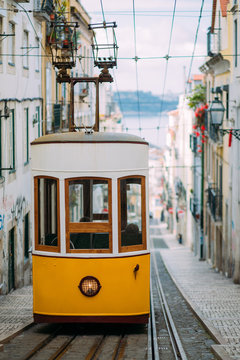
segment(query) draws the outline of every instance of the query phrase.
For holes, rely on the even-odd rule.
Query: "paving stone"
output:
[[[160,250],[163,259],[169,272],[184,295],[190,302],[192,307],[200,317],[206,325],[210,324],[211,328],[215,329],[217,335],[219,340],[223,339],[228,345],[222,344],[223,348],[228,355],[230,359],[240,360],[240,286],[233,283],[232,279],[227,278],[210,267],[206,261],[199,261],[197,257],[186,247],[177,243],[176,236],[166,233],[166,230],[161,226],[159,226],[159,232],[162,233],[162,238],[168,247]]]

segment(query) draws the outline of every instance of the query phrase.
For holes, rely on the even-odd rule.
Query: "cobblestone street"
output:
[[[198,260],[189,249],[181,245],[179,245],[174,235],[165,233],[164,235],[154,235],[155,241],[159,241],[164,240],[168,248],[161,249],[161,255],[169,272],[180,290],[194,311],[220,344],[213,347],[223,359],[227,359],[229,354],[231,359],[240,359],[240,285],[233,284],[232,279],[228,279],[211,268],[207,262]],[[163,233],[166,230],[162,229]]]
[[[161,242],[161,255],[169,272],[183,295],[199,318],[206,326],[219,345],[213,346],[215,351],[221,359],[240,359],[240,285],[233,284],[232,280],[225,277],[218,273],[205,261],[199,261],[187,247],[179,245],[174,235],[168,234],[164,226],[153,226],[154,230],[154,235],[152,235],[154,242]],[[0,296],[0,343],[7,337],[18,330],[32,322],[32,288],[29,286],[14,291],[6,296]]]
[[[12,292],[5,296],[0,296],[0,343],[6,338],[10,336],[17,331],[26,326],[33,321],[32,312],[32,286],[28,286],[16,290]]]

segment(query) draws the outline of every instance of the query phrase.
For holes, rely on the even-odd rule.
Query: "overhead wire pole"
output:
[[[163,88],[161,100],[160,107],[160,114],[158,124],[158,140],[159,138],[159,133],[160,123],[162,112],[163,103],[165,94],[166,81],[167,77],[168,69],[168,61],[170,57],[171,42],[172,40],[173,28],[175,17],[176,10],[176,6],[177,0],[174,0],[174,7],[172,16],[172,20],[170,34],[168,49],[167,55],[165,56],[166,62],[165,71],[164,75]]]
[[[137,56],[136,38],[136,24],[135,17],[136,19],[135,8],[135,1],[133,0],[133,16],[134,34],[134,40],[135,58],[135,65],[136,81],[137,93],[137,97],[138,103],[137,101],[138,107],[138,117],[139,127],[140,137],[141,135],[141,124],[140,111],[140,107],[139,90],[138,72],[138,66],[137,62],[139,59]]]
[[[204,226],[203,222],[204,204],[204,143],[202,144],[201,165],[201,200],[200,198],[201,203],[201,207],[200,226],[200,260],[203,260],[204,256]],[[191,72],[192,68],[193,60],[195,53],[196,46],[197,42],[199,29],[202,16],[203,8],[204,4],[204,0],[202,0],[199,17],[198,19],[198,23],[195,36],[194,45],[188,73],[187,84],[190,80]],[[196,169],[192,169],[194,170],[195,173]]]

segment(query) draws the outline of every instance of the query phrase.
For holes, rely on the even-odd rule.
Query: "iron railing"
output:
[[[218,188],[214,186],[210,186],[208,189],[208,202],[209,208],[213,217],[215,221],[222,221],[222,191]]]
[[[199,211],[198,202],[195,198],[191,197],[190,200],[190,210],[192,215],[196,221],[199,220],[200,216]]]

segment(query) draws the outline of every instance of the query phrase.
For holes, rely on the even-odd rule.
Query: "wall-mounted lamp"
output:
[[[10,115],[10,110],[7,105],[7,100],[4,100],[4,114],[2,115],[0,115],[0,118],[5,117],[6,120]]]
[[[209,111],[210,115],[210,120],[211,124],[219,128],[220,125],[222,125],[225,109],[223,105],[222,101],[219,100],[218,97],[215,97],[215,98],[212,102],[208,111]],[[240,129],[218,129],[218,130],[221,134],[223,136],[226,134],[230,134],[230,136],[233,136],[239,140],[240,140]]]
[[[225,109],[223,105],[222,101],[219,100],[218,97],[215,97],[210,106],[208,111],[210,114],[210,120],[211,124],[215,126],[219,126],[222,125]]]

